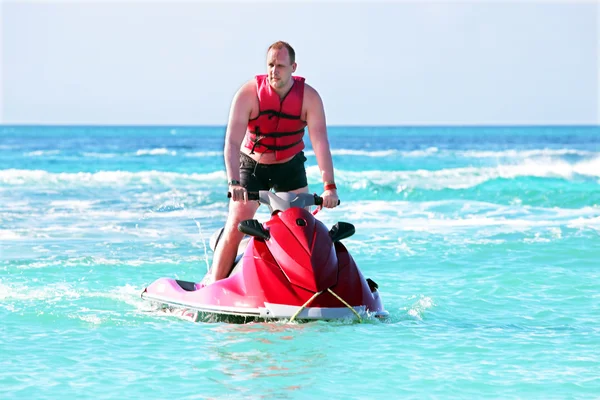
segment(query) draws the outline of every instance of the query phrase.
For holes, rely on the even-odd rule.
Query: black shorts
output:
[[[240,183],[250,192],[255,192],[261,190],[268,190],[272,188],[277,192],[284,191],[290,191],[302,188],[308,185],[306,171],[304,163],[307,159],[302,151],[285,163],[275,164],[265,164],[257,163],[254,159],[243,153],[240,154]]]

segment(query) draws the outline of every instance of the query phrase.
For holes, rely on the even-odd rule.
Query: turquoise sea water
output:
[[[365,275],[376,281],[391,320],[359,323],[254,324],[196,323],[155,313],[138,295],[145,286],[163,275],[197,282],[204,274],[213,255],[207,249],[209,236],[225,222],[227,210],[222,127],[1,127],[0,135],[0,398],[87,398],[228,398],[357,398],[508,398],[597,399],[600,392],[600,129],[591,127],[437,128],[331,127],[330,137],[341,203],[337,209],[321,211],[318,216],[328,227],[341,220],[355,224],[357,233],[344,241]],[[309,146],[307,166],[311,191],[321,190],[315,158]]]

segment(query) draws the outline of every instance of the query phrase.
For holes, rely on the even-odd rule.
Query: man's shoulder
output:
[[[321,98],[317,90],[312,86],[306,83],[305,82],[304,93],[305,100],[312,101],[317,101]]]
[[[257,84],[257,77],[253,77],[255,78],[250,79],[245,82],[244,83],[241,88],[243,89],[248,88],[252,88],[252,89],[256,88]]]
[[[238,97],[243,96],[247,96],[254,95],[254,94],[256,90],[256,80],[254,79],[250,79],[243,83],[238,90],[237,95]]]

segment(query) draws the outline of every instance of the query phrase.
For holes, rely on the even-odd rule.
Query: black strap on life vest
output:
[[[249,133],[254,134],[258,137],[258,136],[263,137],[277,138],[296,135],[304,132],[304,128],[296,131],[288,132],[276,132],[270,133],[267,135],[263,135],[259,133],[259,129],[257,126],[255,131],[249,131]]]
[[[303,141],[302,139],[289,145],[279,146],[275,145],[271,145],[259,143],[260,139],[262,139],[262,136],[261,138],[255,141],[250,153],[250,154],[254,154],[254,150],[257,145],[263,146],[264,147],[269,150],[280,151],[285,150],[291,148],[295,146]]]
[[[274,117],[282,118],[287,119],[293,120],[297,120],[301,119],[301,115],[294,115],[283,113],[274,109],[268,109],[266,110],[259,111],[259,116],[264,115],[268,115],[269,120],[270,119]]]
[[[279,151],[288,149],[293,147],[302,142],[303,141],[302,137],[301,139],[291,144],[281,146],[259,143],[262,139],[267,138],[275,138],[295,135],[300,134],[304,132],[304,128],[293,132],[277,132],[271,133],[267,135],[261,135],[259,131],[259,127],[257,126],[254,131],[249,131],[256,136],[255,139],[250,139],[253,143],[250,154],[255,154],[254,151],[257,145],[262,146],[269,150]]]

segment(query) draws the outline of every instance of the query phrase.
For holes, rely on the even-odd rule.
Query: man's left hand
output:
[[[332,190],[325,190],[321,196],[323,198],[323,202],[322,207],[329,208],[335,208],[338,204],[339,199],[337,193],[338,192],[334,189],[330,189]]]

